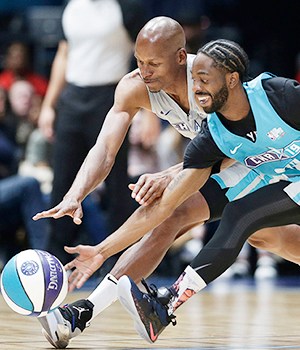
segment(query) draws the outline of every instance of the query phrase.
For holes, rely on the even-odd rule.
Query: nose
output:
[[[149,65],[142,65],[144,66],[140,67],[140,70],[143,78],[146,79],[144,78],[149,78],[153,73]]]
[[[202,90],[202,85],[200,81],[198,81],[194,80],[193,83],[193,87],[192,89],[194,93],[201,92]]]

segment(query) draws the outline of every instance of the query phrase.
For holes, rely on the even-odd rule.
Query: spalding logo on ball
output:
[[[58,307],[64,300],[67,294],[68,288],[68,281],[65,269],[60,261],[54,256],[48,252],[41,250],[28,249],[17,254],[6,263],[1,275],[1,291],[4,298],[10,308],[20,314],[28,316],[44,316],[50,311]]]

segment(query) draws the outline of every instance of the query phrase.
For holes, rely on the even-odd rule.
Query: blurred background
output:
[[[294,77],[299,69],[298,56],[300,49],[300,41],[299,37],[300,27],[300,19],[299,0],[254,0],[250,1],[236,0],[139,0],[143,5],[146,19],[160,15],[167,15],[179,20],[183,24],[196,27],[203,20],[203,16],[207,17],[208,22],[205,24],[211,36],[213,31],[219,30],[219,34],[226,33],[239,41],[250,57],[254,75],[266,69],[278,75]],[[3,62],[7,45],[14,40],[23,40],[31,47],[33,69],[47,77],[50,72],[50,68],[61,33],[60,15],[67,1],[61,0],[9,0],[11,1],[0,1],[0,69],[3,69]],[[194,43],[197,47],[197,36],[195,32]],[[202,39],[198,38],[200,44]]]
[[[67,2],[62,0],[0,0],[0,135],[5,137],[0,142],[0,182],[11,177],[25,176],[35,179],[29,183],[19,185],[23,196],[16,210],[12,206],[0,207],[0,248],[0,258],[2,265],[14,254],[20,250],[29,247],[46,248],[47,240],[46,233],[42,238],[30,231],[28,204],[33,203],[33,213],[48,207],[52,186],[53,175],[51,159],[51,146],[36,133],[40,110],[50,77],[52,64],[63,35],[61,17]],[[300,4],[298,0],[184,0],[137,0],[143,8],[144,22],[155,16],[164,15],[172,17],[181,23],[186,33],[188,53],[196,53],[199,47],[211,39],[226,38],[239,42],[249,55],[252,78],[265,70],[277,75],[300,80]],[[128,172],[130,178],[134,179],[143,172],[157,171],[171,164],[166,164],[164,156],[170,161],[170,155],[164,155],[160,146],[165,133],[161,133],[154,144],[141,146],[136,138],[140,133],[140,125],[137,118],[129,138],[130,146]],[[247,277],[268,278],[298,274],[297,266],[256,251],[246,246],[241,261],[246,262],[226,276],[237,278]],[[173,247],[157,271],[161,275],[177,275],[185,264],[189,262],[205,241],[204,236],[211,235],[217,226],[199,228]],[[105,220],[105,188],[100,188],[86,205],[86,211],[93,215],[95,208]],[[100,230],[94,221],[87,223],[73,242],[93,244],[98,240],[93,231]],[[173,164],[181,158],[186,142],[175,135],[172,160]],[[263,272],[257,273],[258,258],[262,254],[266,268]],[[27,192],[36,194],[34,198],[24,197]],[[47,227],[39,226],[40,232],[49,232]],[[13,74],[21,77],[12,81]],[[9,185],[4,182],[5,190],[10,189]],[[18,85],[15,80],[23,83]],[[163,131],[167,128],[162,124]],[[42,225],[48,225],[45,220]]]

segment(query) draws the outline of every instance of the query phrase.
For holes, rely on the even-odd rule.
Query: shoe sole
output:
[[[70,333],[69,329],[66,325],[58,323],[56,328],[55,335],[58,340],[54,340],[52,336],[48,333],[50,332],[51,334],[49,322],[46,317],[45,317],[38,319],[41,324],[43,328],[42,329],[42,333],[50,344],[54,347],[58,349],[62,349],[67,347],[69,343],[70,337]]]
[[[144,324],[143,323],[140,319],[140,317],[135,305],[131,291],[131,285],[130,280],[126,277],[124,276],[119,279],[118,286],[118,297],[120,302],[123,306],[131,315],[134,321],[134,325],[136,330],[139,335],[149,343],[153,344],[153,342],[150,338]]]
[[[69,332],[68,327],[67,327],[64,325],[58,325],[57,330],[57,337],[60,339],[56,341],[55,342],[52,338],[45,330],[46,329],[42,329],[42,333],[50,344],[56,348],[59,349],[63,349],[67,347],[69,343]]]

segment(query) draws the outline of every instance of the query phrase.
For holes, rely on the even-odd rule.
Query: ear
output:
[[[230,88],[232,89],[233,88],[240,82],[239,75],[237,72],[231,72],[233,73],[229,73],[227,82],[229,87]]]
[[[187,61],[187,53],[185,49],[186,48],[180,48],[177,53],[178,61],[180,65],[185,65]]]

